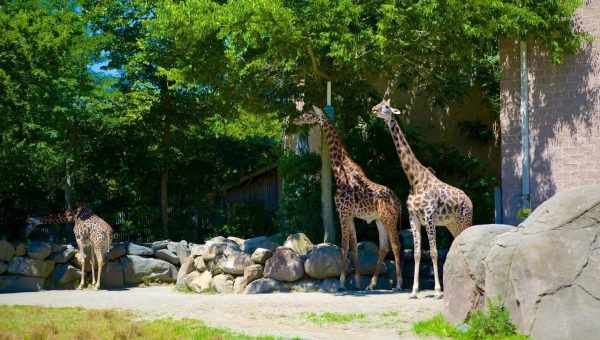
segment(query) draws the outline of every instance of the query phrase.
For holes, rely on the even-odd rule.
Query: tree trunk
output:
[[[167,238],[169,237],[168,225],[169,221],[168,220],[168,170],[164,170],[161,174],[161,197],[160,201],[161,205],[161,217],[163,236]]]
[[[322,220],[324,231],[324,242],[334,244],[336,240],[336,233],[334,221],[334,212],[332,190],[332,173],[330,161],[330,157],[326,137],[324,133],[321,133],[321,158],[322,162],[321,169],[321,198]]]

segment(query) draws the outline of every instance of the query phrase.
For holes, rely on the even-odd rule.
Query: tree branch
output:
[[[307,51],[309,56],[311,60],[311,64],[313,71],[313,73],[317,76],[326,80],[332,80],[332,77],[320,70],[319,65],[318,59],[316,57],[314,51],[310,45],[307,46]]]

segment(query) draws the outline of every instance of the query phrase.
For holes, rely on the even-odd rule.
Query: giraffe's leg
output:
[[[95,250],[98,266],[98,277],[94,288],[96,289],[96,290],[100,288],[101,278],[104,265],[104,262],[103,253],[101,250],[97,249]]]
[[[390,223],[389,232],[389,236],[392,249],[394,255],[396,272],[396,290],[401,290],[402,286],[402,271],[401,266],[402,268],[401,259],[401,244],[399,239],[399,235],[397,227],[397,219]]]
[[[96,282],[95,268],[96,264],[95,252],[93,248],[90,248],[90,259],[91,267],[92,281],[92,285],[95,286]]]
[[[376,222],[378,230],[379,238],[379,253],[378,259],[375,270],[369,285],[367,288],[369,290],[374,289],[377,283],[379,273],[384,261],[385,257],[389,251],[389,243],[387,226],[385,224],[382,220],[378,219]]]
[[[433,264],[435,284],[435,298],[441,298],[442,296],[441,286],[439,280],[438,268],[437,253],[436,230],[436,226],[434,225],[432,215],[426,217],[427,224],[426,229],[429,243],[430,247],[430,254]]]
[[[85,248],[83,244],[80,240],[77,240],[78,247],[82,262],[81,269],[81,277],[80,284],[77,289],[83,289],[83,288],[85,284],[85,267],[86,259]]]
[[[341,242],[342,270],[340,276],[340,288],[345,289],[346,274],[348,269],[348,259],[349,237],[349,230],[351,218],[347,217],[340,217],[341,231]]]
[[[355,272],[354,273],[355,281],[355,285],[358,290],[361,286],[361,279],[358,261],[358,253],[357,240],[355,224],[353,218],[350,218],[349,223],[349,230],[348,228],[350,246],[352,247],[352,252]]]
[[[413,241],[414,245],[413,249],[414,255],[414,268],[413,285],[412,292],[409,298],[417,298],[417,293],[419,289],[419,274],[421,254],[421,226],[416,214],[409,210],[409,215],[411,229],[413,234]]]

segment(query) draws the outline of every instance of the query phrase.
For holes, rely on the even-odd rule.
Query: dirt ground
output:
[[[87,308],[112,309],[116,308],[135,311],[141,318],[161,318],[165,317],[201,319],[210,326],[225,327],[253,335],[270,335],[308,339],[406,339],[417,338],[411,331],[411,326],[414,322],[429,318],[441,311],[442,301],[433,298],[432,291],[421,292],[419,299],[409,299],[406,292],[377,291],[371,292],[351,292],[334,294],[314,293],[284,293],[257,295],[226,295],[181,293],[174,290],[172,285],[116,290],[49,291],[24,293],[0,294],[0,304],[36,305],[57,307],[62,306],[81,306]],[[308,319],[309,313],[325,313],[323,312],[346,313],[364,313],[364,318],[347,323],[316,323]]]

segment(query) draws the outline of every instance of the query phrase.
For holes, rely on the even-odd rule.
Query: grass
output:
[[[183,319],[179,320],[167,319],[136,321],[134,314],[122,311],[104,310],[88,310],[81,308],[50,308],[30,306],[0,306],[0,339],[103,339],[205,339],[216,340],[239,339],[245,340],[256,339],[265,340],[278,339],[273,337],[254,337],[224,329],[208,327],[202,322],[197,320]]]
[[[435,336],[460,340],[498,340],[502,339],[511,340],[523,340],[528,339],[526,336],[518,333],[515,326],[511,322],[509,314],[500,303],[495,303],[488,301],[488,312],[477,311],[470,316],[464,328],[460,329],[451,324],[440,314],[436,315],[431,319],[418,322],[413,325],[413,330],[417,335],[428,336]]]
[[[304,319],[308,320],[310,322],[321,325],[322,324],[330,324],[335,323],[339,324],[346,323],[363,320],[366,318],[366,314],[362,313],[343,313],[325,312],[323,313],[307,313],[303,315]]]

